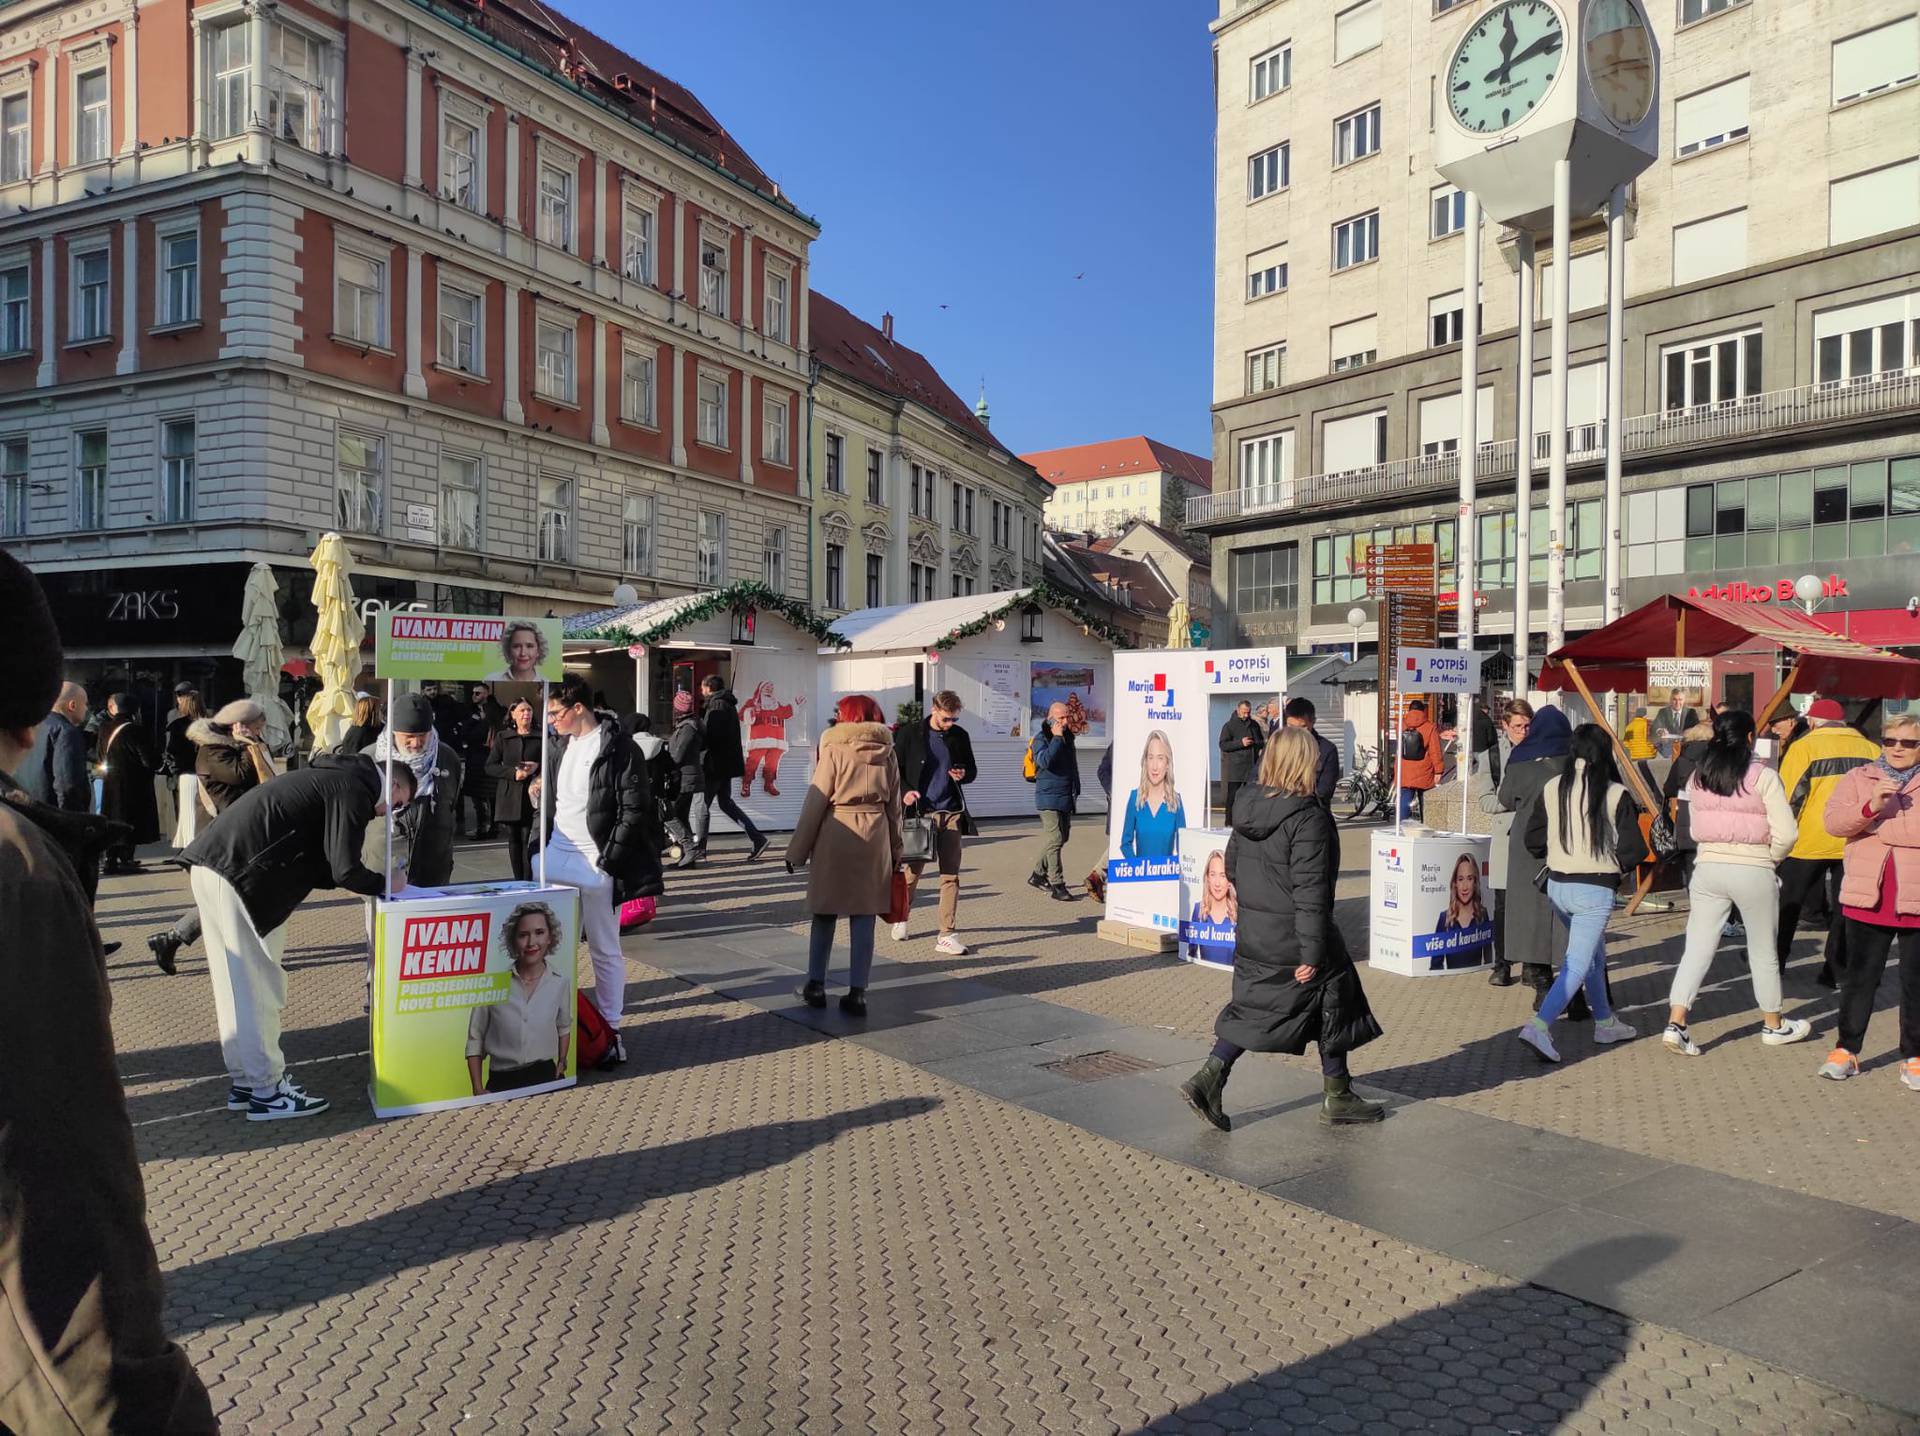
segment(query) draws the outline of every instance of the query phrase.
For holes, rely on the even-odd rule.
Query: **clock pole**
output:
[[[1550,412],[1550,447],[1548,513],[1549,539],[1547,562],[1547,645],[1551,653],[1565,644],[1565,590],[1569,311],[1570,301],[1571,161],[1565,156],[1555,159],[1553,174],[1553,309],[1551,331],[1549,402]]]
[[[1460,429],[1458,444],[1459,503],[1456,527],[1456,602],[1458,647],[1471,650],[1475,645],[1475,612],[1473,600],[1476,572],[1477,430],[1477,385],[1479,325],[1481,210],[1478,195],[1469,189],[1465,195],[1464,265],[1461,356]]]
[[[1608,339],[1606,359],[1607,438],[1604,503],[1606,530],[1605,556],[1604,621],[1610,623],[1622,615],[1622,473],[1624,409],[1625,187],[1620,184],[1608,197]]]
[[[1533,381],[1535,336],[1534,291],[1536,269],[1535,238],[1530,228],[1521,227],[1517,236],[1518,280],[1516,471],[1516,492],[1514,616],[1515,694],[1524,700],[1531,689],[1530,632],[1531,624],[1531,521],[1534,454]]]

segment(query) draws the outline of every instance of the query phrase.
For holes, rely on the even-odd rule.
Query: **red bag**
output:
[[[657,899],[650,896],[632,898],[620,906],[619,913],[620,932],[625,935],[651,922],[657,914]]]
[[[908,921],[911,907],[911,892],[908,875],[904,869],[896,869],[892,877],[889,908],[883,919],[890,924]]]
[[[576,1070],[583,1071],[600,1066],[613,1049],[616,1034],[585,992],[577,992]]]

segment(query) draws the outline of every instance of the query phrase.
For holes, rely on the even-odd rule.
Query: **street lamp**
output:
[[[1812,574],[1802,574],[1793,585],[1794,596],[1799,600],[1808,616],[1812,616],[1825,594],[1825,589],[1821,579]]]
[[[1359,639],[1359,631],[1367,619],[1363,609],[1356,606],[1350,609],[1345,617],[1352,631],[1352,643],[1350,653],[1350,662],[1357,662],[1357,650]]]

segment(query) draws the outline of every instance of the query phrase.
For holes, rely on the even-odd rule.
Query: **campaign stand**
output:
[[[581,936],[577,889],[546,885],[546,825],[541,824],[536,880],[475,883],[393,892],[393,796],[382,771],[388,862],[385,894],[374,901],[373,969],[370,996],[370,1101],[376,1116],[386,1118],[495,1102],[574,1085],[577,1068],[574,1046],[576,951]],[[396,680],[524,685],[540,716],[542,778],[549,774],[545,708],[550,683],[562,677],[562,633],[559,619],[510,618],[387,610],[375,620],[375,671],[391,714]],[[553,1043],[557,1078],[505,1092],[476,1094],[467,1052],[477,1011],[521,997],[513,988],[510,916],[536,904],[558,929],[548,968],[563,984]],[[531,997],[549,1014],[554,998],[542,985]],[[482,1052],[482,1076],[491,1072],[491,1057]]]
[[[1184,828],[1178,836],[1178,857],[1180,866],[1178,956],[1194,965],[1232,970],[1237,927],[1231,904],[1235,893],[1225,874],[1225,849],[1232,834],[1229,828]]]

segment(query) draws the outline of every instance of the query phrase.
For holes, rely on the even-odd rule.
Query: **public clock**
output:
[[[1583,37],[1585,66],[1594,98],[1605,117],[1621,130],[1635,129],[1646,117],[1654,96],[1653,42],[1645,19],[1632,0],[1591,0],[1585,15]]]
[[[1546,0],[1503,0],[1468,29],[1455,50],[1446,75],[1448,104],[1461,128],[1477,134],[1496,134],[1521,123],[1547,97],[1564,63],[1566,46],[1560,13]]]

